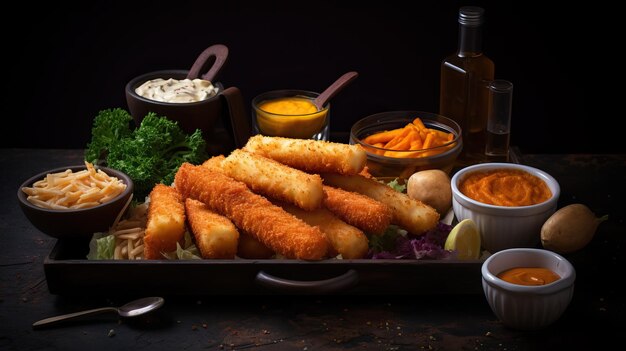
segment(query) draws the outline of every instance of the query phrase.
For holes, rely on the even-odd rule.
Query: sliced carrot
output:
[[[448,140],[448,137],[453,134],[449,133],[440,130],[430,129],[430,131],[434,131],[438,139]]]
[[[404,137],[400,134],[398,135],[384,145],[384,148],[389,149],[393,149],[395,145],[397,145],[403,138]]]
[[[432,133],[428,133],[425,138],[423,144],[423,148],[426,149],[430,148],[432,145],[433,140],[434,136],[434,134]]]
[[[407,158],[413,157],[415,158],[424,157],[437,154],[446,151],[455,145],[453,144],[440,148],[442,146],[454,139],[454,134],[440,130],[427,128],[424,124],[421,118],[417,117],[410,123],[401,128],[384,131],[370,135],[362,140],[365,143],[383,149],[389,149],[386,151],[372,148],[368,149],[369,152],[390,157]],[[432,148],[439,148],[433,151]],[[425,152],[424,149],[431,149]]]
[[[411,141],[410,150],[419,150],[423,148],[423,143],[421,138],[419,138],[419,134],[417,134],[418,137]]]
[[[390,149],[396,149],[396,145],[398,144],[411,132],[412,128],[408,125],[403,128],[400,129],[401,132],[385,145],[385,148]]]
[[[406,156],[406,152],[398,151],[385,151],[385,156],[390,157],[401,158],[405,158]]]
[[[419,117],[418,117],[414,119],[412,123],[417,126],[420,130],[427,130],[426,126],[423,123]]]
[[[402,151],[403,150],[408,150],[410,147],[411,142],[414,138],[413,135],[417,132],[411,131],[399,142],[399,143],[395,145],[393,149],[396,150]]]
[[[373,145],[377,143],[384,143],[388,142],[398,135],[402,132],[402,129],[393,129],[395,130],[391,130],[377,133],[370,135],[364,139],[362,141],[368,144]]]

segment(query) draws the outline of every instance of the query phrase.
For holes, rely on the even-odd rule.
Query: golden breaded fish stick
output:
[[[226,175],[244,183],[256,193],[293,204],[305,210],[310,210],[321,208],[323,199],[322,180],[320,176],[307,173],[287,166],[265,157],[240,150],[235,150],[220,163]]]
[[[222,167],[221,164],[225,157],[224,155],[217,155],[219,156],[214,156],[206,160],[202,165],[204,167],[214,170],[221,170]]]
[[[239,242],[237,250],[237,256],[242,258],[249,259],[268,259],[272,257],[275,253],[269,248],[263,244],[251,235],[241,231],[240,235]]]
[[[170,252],[176,250],[176,244],[183,237],[185,230],[185,210],[181,195],[177,190],[169,186],[162,184],[157,184],[150,193],[150,197],[144,241],[144,259],[159,259],[164,258],[161,253],[166,252]]]
[[[227,218],[210,210],[204,203],[190,198],[185,199],[185,207],[188,220],[197,245],[203,258],[208,259],[233,259],[237,251],[239,237],[239,233],[233,223]]]
[[[439,218],[439,214],[431,207],[417,200],[413,200],[403,193],[398,192],[383,184],[373,179],[369,179],[359,175],[346,176],[335,174],[323,174],[324,182],[330,185],[365,195],[385,204],[392,209],[392,223],[396,224],[410,232],[417,235],[421,234],[433,228],[437,225]]]
[[[307,139],[294,139],[278,137],[268,137],[260,135],[256,135],[249,139],[243,150],[267,157],[289,166],[312,173],[318,173],[329,172],[343,174],[357,174],[365,167],[366,161],[366,152],[358,145],[352,145]]]
[[[357,193],[325,185],[324,184],[323,189],[325,195],[323,203],[328,210],[347,223],[360,229],[368,233],[380,235],[384,232],[391,222],[392,216],[392,211],[388,206],[367,196]]]
[[[254,193],[243,183],[235,180],[220,172],[212,171],[205,167],[184,163],[179,169],[175,177],[175,186],[185,198],[189,197],[204,202],[213,210],[229,218],[238,228],[249,233],[265,245],[277,253],[289,258],[295,258],[309,260],[318,260],[325,257],[328,247],[328,243],[323,233],[317,228],[309,225],[293,216],[263,197]]]
[[[312,211],[306,211],[289,204],[281,204],[283,209],[301,219],[308,224],[312,226],[317,226],[326,236],[332,248],[329,253],[332,257],[341,254],[344,259],[355,259],[362,258],[367,254],[368,248],[368,240],[364,233],[359,229],[344,222],[329,211],[323,208]]]

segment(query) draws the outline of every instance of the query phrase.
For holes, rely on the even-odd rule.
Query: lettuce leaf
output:
[[[164,257],[171,260],[182,260],[197,259],[201,259],[200,254],[198,249],[194,243],[192,238],[189,232],[185,231],[183,242],[183,246],[180,245],[180,243],[177,243],[177,247],[175,251],[164,253],[163,254]]]
[[[95,233],[92,238],[89,244],[90,249],[86,259],[93,260],[106,260],[113,259],[114,255],[115,245],[115,237],[106,233]]]
[[[197,255],[199,254],[198,250],[195,245],[190,246],[185,249],[182,248],[178,242],[177,245],[176,255],[179,260],[200,259],[202,258]]]
[[[377,253],[388,251],[392,251],[395,249],[397,240],[401,236],[406,236],[407,232],[394,225],[390,225],[385,231],[382,235],[372,235],[369,239],[370,248]]]
[[[395,190],[399,192],[405,192],[406,190],[406,185],[404,184],[400,184],[398,180],[398,178],[395,179],[387,184],[390,187]]]

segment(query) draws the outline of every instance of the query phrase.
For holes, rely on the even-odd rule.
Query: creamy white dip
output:
[[[202,101],[214,96],[218,93],[218,88],[212,85],[210,81],[199,79],[189,79],[179,80],[170,78],[166,80],[160,78],[146,81],[134,91],[139,95],[148,99],[162,102],[179,103],[188,103]]]

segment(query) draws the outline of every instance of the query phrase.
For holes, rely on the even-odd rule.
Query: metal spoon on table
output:
[[[318,110],[322,110],[324,106],[327,102],[344,88],[351,82],[358,77],[358,73],[353,71],[346,73],[340,77],[331,85],[325,90],[314,100],[313,99],[313,103],[317,108]]]
[[[118,313],[119,316],[124,317],[132,317],[139,316],[159,308],[164,304],[164,299],[160,297],[147,297],[132,301],[118,308],[114,307],[106,307],[87,310],[63,315],[47,318],[33,323],[33,328],[52,325],[65,321],[75,319],[79,317],[94,315],[106,312],[113,312]]]

